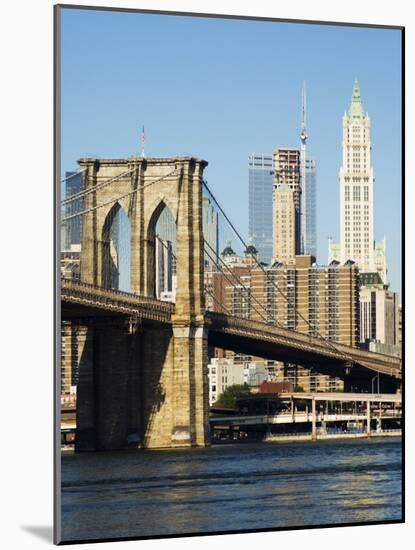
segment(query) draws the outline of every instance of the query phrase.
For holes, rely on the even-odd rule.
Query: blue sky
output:
[[[317,197],[318,263],[327,262],[327,237],[339,238],[339,187],[338,174],[341,162],[342,115],[349,106],[354,78],[358,77],[364,107],[370,114],[372,126],[372,159],[375,175],[375,236],[378,241],[386,235],[389,274],[392,290],[401,291],[401,40],[399,30],[362,28],[97,11],[62,9],[62,172],[76,168],[76,159],[85,156],[124,158],[139,153],[141,125],[146,125],[146,156],[194,155],[210,162],[204,174],[210,187],[238,228],[248,236],[248,155],[253,152],[270,153],[274,147],[299,147],[302,81],[307,81],[307,103],[308,153],[317,159]]]

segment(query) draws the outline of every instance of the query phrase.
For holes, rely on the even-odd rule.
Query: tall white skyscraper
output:
[[[342,165],[339,172],[340,188],[340,243],[338,255],[338,259],[343,263],[348,260],[354,261],[358,266],[361,272],[378,272],[384,284],[387,284],[386,249],[386,239],[376,244],[374,240],[374,175],[371,158],[370,118],[363,108],[358,82],[355,80],[349,111],[343,115],[343,146]],[[329,239],[329,263],[334,257],[334,252],[339,245]]]
[[[340,229],[341,263],[350,259],[355,261],[361,271],[370,272],[375,271],[374,252],[374,243],[373,188],[374,176],[371,162],[370,119],[368,114],[364,112],[358,83],[355,79],[349,112],[343,115],[343,149],[342,166],[339,173],[340,183]]]

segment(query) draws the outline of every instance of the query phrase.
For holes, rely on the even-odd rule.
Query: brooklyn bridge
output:
[[[289,329],[267,315],[263,305],[250,296],[250,305],[257,314],[249,317],[226,310],[206,283],[209,270],[219,271],[243,294],[248,292],[242,280],[227,270],[204,232],[202,214],[204,196],[216,205],[235,235],[248,247],[204,181],[203,172],[208,162],[189,157],[178,157],[165,159],[133,157],[127,159],[82,159],[78,161],[83,181],[82,190],[62,200],[62,223],[66,228],[77,225],[83,229],[79,265],[75,274],[63,273],[60,279],[62,331],[67,325],[83,334],[77,387],[76,450],[122,449],[135,442],[146,448],[167,448],[183,446],[204,446],[209,444],[208,364],[210,348],[219,348],[258,357],[297,364],[344,380],[345,388],[369,392],[373,378],[381,373],[385,391],[394,392],[401,384],[401,362],[399,358],[362,350],[354,346],[336,342],[311,329],[307,332]],[[174,262],[174,296],[167,302],[160,294],[157,262],[163,247],[170,262]],[[126,233],[127,260],[120,259],[120,234]],[[252,255],[258,269],[264,269],[262,264]],[[125,213],[126,224],[120,220],[120,211]],[[124,271],[125,285],[121,284],[120,271]],[[170,238],[164,238],[167,226]],[[119,235],[114,238],[115,224]]]

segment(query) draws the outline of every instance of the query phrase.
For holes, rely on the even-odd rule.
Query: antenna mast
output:
[[[306,130],[306,84],[303,80],[302,95],[301,122],[301,131],[300,135],[301,145],[301,170],[300,174],[301,190],[301,211],[300,215],[301,231],[301,254],[306,253],[306,238],[307,234],[306,219],[306,206],[307,202],[306,197],[306,144],[308,137]]]

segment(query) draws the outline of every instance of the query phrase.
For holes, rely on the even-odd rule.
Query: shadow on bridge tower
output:
[[[77,450],[119,449],[140,443],[145,448],[185,446],[204,446],[209,442],[207,356],[207,328],[204,314],[202,206],[202,175],[207,162],[187,157],[164,159],[140,159],[80,159],[79,164],[85,171],[85,186],[82,251],[81,256],[81,281],[102,288],[111,288],[112,255],[109,235],[112,216],[121,208],[127,214],[131,233],[129,248],[130,284],[132,293],[154,298],[156,290],[155,280],[156,224],[164,209],[168,207],[176,225],[176,268],[177,284],[175,306],[171,324],[151,322],[145,319],[117,316],[89,318],[88,336],[80,363],[77,402]]]

